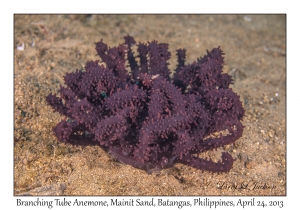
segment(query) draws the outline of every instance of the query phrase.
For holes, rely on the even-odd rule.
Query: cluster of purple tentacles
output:
[[[210,160],[200,158],[198,154],[232,143],[242,136],[243,126],[240,122],[245,114],[238,95],[228,87],[233,81],[228,74],[222,73],[224,54],[220,48],[214,48],[203,57],[189,65],[185,64],[186,51],[182,49],[177,50],[178,65],[174,72],[174,77],[170,77],[171,72],[168,67],[168,61],[171,55],[168,49],[168,44],[153,41],[136,45],[138,53],[135,57],[132,49],[136,41],[130,36],[124,36],[125,43],[115,47],[111,48],[101,41],[96,44],[96,51],[105,65],[99,65],[99,61],[88,61],[83,72],[78,70],[67,74],[64,78],[66,86],[59,89],[60,97],[50,94],[46,99],[53,109],[66,117],[52,130],[59,140],[65,142],[87,142],[91,140],[97,142],[115,158],[121,162],[145,170],[149,173],[171,166],[175,163],[182,163],[203,170],[215,172],[227,172],[233,167],[233,157],[224,151],[220,161],[216,163]],[[227,131],[227,135],[222,135],[223,131]]]

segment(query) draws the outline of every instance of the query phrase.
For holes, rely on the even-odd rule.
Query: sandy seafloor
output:
[[[15,15],[14,38],[14,195],[20,195],[286,195],[286,15],[281,15]],[[175,49],[187,48],[187,63],[191,63],[212,48],[220,46],[225,53],[225,62],[224,71],[234,78],[233,90],[240,95],[246,114],[242,122],[245,127],[243,136],[232,145],[202,154],[218,162],[222,151],[227,151],[236,159],[232,169],[227,173],[214,174],[177,163],[172,167],[149,175],[144,171],[117,162],[98,146],[79,147],[58,142],[51,130],[63,117],[53,112],[51,107],[46,104],[45,97],[50,93],[56,93],[64,82],[63,77],[66,72],[71,72],[84,67],[86,61],[97,59],[94,43],[101,39],[112,47],[124,42],[122,37],[127,34],[133,36],[137,42],[157,40],[161,43],[168,43],[171,54],[170,68],[174,69],[176,65]]]

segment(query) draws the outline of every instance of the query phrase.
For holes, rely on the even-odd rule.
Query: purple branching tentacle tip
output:
[[[244,127],[241,122],[245,112],[239,97],[229,86],[232,82],[231,76],[222,72],[224,60],[224,54],[220,47],[209,50],[205,56],[190,64],[186,64],[186,49],[180,49],[176,51],[178,63],[172,78],[168,61],[172,55],[168,50],[168,44],[153,41],[146,44],[141,43],[137,44],[137,55],[135,56],[132,48],[136,43],[132,36],[126,35],[123,44],[110,48],[102,41],[95,43],[97,53],[105,65],[99,65],[99,60],[86,62],[85,71],[77,71],[66,74],[64,78],[65,86],[60,89],[59,96],[49,94],[46,99],[47,103],[57,112],[66,117],[53,128],[54,135],[61,141],[81,145],[86,145],[92,142],[97,143],[116,159],[121,162],[145,170],[149,173],[169,167],[176,163],[182,163],[198,169],[213,172],[226,172],[231,169],[234,161],[230,153],[223,153],[218,163],[198,157],[200,153],[234,143],[242,135]],[[223,136],[224,131],[228,134]]]

